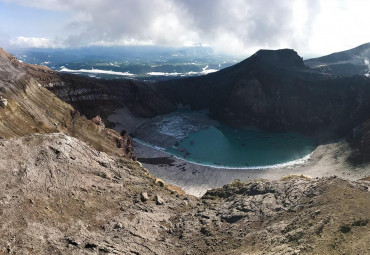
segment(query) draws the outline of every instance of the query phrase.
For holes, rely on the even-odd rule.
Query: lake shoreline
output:
[[[167,183],[178,186],[183,189],[186,193],[196,196],[201,196],[209,189],[220,187],[231,182],[236,179],[243,181],[255,180],[255,179],[278,180],[284,176],[294,174],[303,174],[314,178],[334,175],[345,179],[356,180],[370,175],[370,167],[366,166],[356,167],[349,165],[346,161],[348,154],[348,144],[345,142],[332,143],[318,146],[312,154],[310,158],[306,163],[298,165],[277,168],[255,169],[240,169],[218,168],[207,166],[198,165],[185,160],[174,157],[165,152],[161,151],[140,143],[134,142],[135,153],[143,165],[152,175],[162,179]]]
[[[141,145],[151,148],[155,150],[163,152],[164,155],[168,155],[163,157],[164,158],[174,158],[199,166],[205,167],[209,167],[215,169],[241,170],[254,170],[273,169],[277,169],[287,167],[292,167],[296,165],[300,165],[304,164],[309,161],[313,152],[310,153],[300,158],[289,161],[270,165],[252,166],[236,166],[218,165],[214,165],[205,163],[195,162],[191,160],[184,158],[181,157],[168,151],[164,148],[149,144],[136,138],[133,138],[134,142]]]
[[[134,151],[142,165],[154,176],[162,179],[168,183],[180,187],[187,193],[196,196],[201,196],[209,189],[220,187],[231,182],[236,179],[243,181],[259,179],[273,180],[277,180],[284,176],[294,174],[303,174],[313,177],[322,177],[335,175],[344,179],[355,180],[370,176],[370,165],[359,166],[355,167],[349,164],[346,160],[351,150],[348,143],[344,141],[335,141],[320,145],[311,153],[309,159],[302,164],[289,166],[260,169],[233,169],[227,168],[206,166],[195,164],[183,159],[172,156],[168,153],[134,141]],[[131,131],[148,123],[151,119],[143,118],[139,118],[131,113],[127,108],[119,108],[108,119],[117,125],[113,128],[119,131],[123,129]],[[144,135],[153,140],[154,144],[163,144],[163,149],[168,144],[173,144],[174,142],[170,136],[152,133],[153,129],[143,128]],[[201,123],[200,128],[217,123],[207,117],[206,114],[198,114],[190,116],[194,122]]]

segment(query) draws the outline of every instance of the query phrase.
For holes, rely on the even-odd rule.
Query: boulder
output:
[[[161,187],[165,187],[166,185],[166,184],[162,179],[158,178],[155,179],[155,184]]]
[[[145,192],[141,192],[140,197],[141,201],[144,202],[148,201],[149,199],[148,193],[144,191]]]
[[[164,200],[162,199],[163,198],[158,195],[155,196],[155,201],[157,205],[163,205],[164,204]]]
[[[8,103],[7,99],[0,97],[0,106],[4,108],[6,107]]]
[[[103,121],[99,115],[90,120],[95,124],[99,126],[104,127],[105,127],[105,125]]]

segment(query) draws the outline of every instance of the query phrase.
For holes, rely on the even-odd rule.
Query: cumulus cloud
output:
[[[292,1],[282,0],[278,1],[264,0],[252,0],[246,1],[238,0],[232,1],[223,0],[201,1],[192,0],[186,1],[176,1],[183,6],[191,20],[191,25],[203,39],[215,44],[215,46],[222,47],[226,50],[229,48],[246,48],[265,47],[267,48],[280,46],[284,37],[284,41],[289,40],[291,29],[291,25],[293,14]]]
[[[49,39],[49,38],[29,37],[19,36],[14,39],[10,40],[10,45],[14,47],[20,47],[39,48],[62,48],[64,44],[59,43],[55,40]]]
[[[15,3],[34,8],[39,8],[56,11],[68,12],[72,17],[65,28],[63,43],[66,47],[70,47],[90,45],[113,45],[150,44],[164,46],[178,46],[203,44],[212,45],[216,49],[227,53],[242,54],[249,54],[260,48],[294,48],[301,52],[317,53],[334,47],[327,42],[341,44],[339,38],[344,36],[343,30],[329,41],[331,25],[337,23],[348,28],[342,20],[350,21],[351,26],[356,25],[356,19],[361,19],[362,24],[368,24],[369,20],[368,15],[362,15],[356,18],[356,11],[360,9],[366,12],[369,6],[365,5],[366,1],[351,2],[350,8],[352,17],[344,17],[349,0],[231,0],[96,0],[0,0]],[[366,37],[356,34],[356,43]],[[352,29],[350,33],[358,33],[360,29]],[[324,35],[325,41],[319,40]],[[334,27],[337,31],[341,27]]]
[[[227,0],[189,0],[185,1],[177,0],[131,0],[119,1],[107,0],[102,6],[97,2],[93,5],[84,4],[74,7],[90,16],[90,20],[76,20],[71,26],[81,28],[81,32],[69,37],[66,41],[68,45],[76,45],[90,41],[126,41],[132,38],[141,41],[151,41],[154,45],[173,46],[199,44],[213,45],[219,51],[235,54],[243,54],[250,53],[259,48],[275,48],[291,46],[294,42],[292,27],[294,7],[291,0],[235,0],[231,1]],[[314,4],[305,7],[314,6]]]

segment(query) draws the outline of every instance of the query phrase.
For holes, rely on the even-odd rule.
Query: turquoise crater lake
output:
[[[191,133],[185,138],[179,142],[174,146],[165,149],[165,151],[189,161],[206,165],[244,168],[270,166],[299,160],[308,155],[315,149],[314,141],[299,134],[295,133],[269,133],[259,130],[251,130],[235,129],[221,124],[218,126],[213,126]]]
[[[316,146],[314,140],[297,133],[270,133],[256,129],[237,129],[218,122],[209,118],[207,112],[201,111],[196,112],[187,110],[176,112],[151,119],[138,127],[132,134],[137,141],[164,151],[170,154],[194,163],[216,167],[233,168],[261,168],[286,165],[291,165],[304,162],[314,150]]]

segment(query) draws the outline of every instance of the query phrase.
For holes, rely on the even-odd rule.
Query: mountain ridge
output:
[[[316,58],[305,60],[305,64],[309,66],[313,69],[319,71],[332,74],[345,76],[360,75],[365,75],[369,73],[370,69],[369,63],[370,55],[370,43],[366,43],[351,49],[334,53],[324,56]]]

